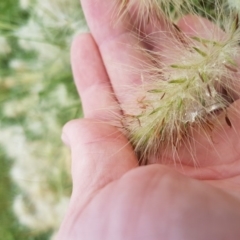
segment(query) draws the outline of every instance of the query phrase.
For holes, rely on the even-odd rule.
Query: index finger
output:
[[[118,20],[116,15],[114,15],[114,9],[119,8],[119,1],[115,0],[107,0],[103,1],[99,0],[82,0],[82,6],[91,32],[98,46],[114,91],[120,103],[127,101],[126,86],[133,86],[141,84],[141,73],[139,73],[139,69],[143,69],[142,64],[145,65],[147,60],[143,52],[138,51],[136,50],[144,48],[144,43],[139,40],[134,34],[131,24],[131,19],[127,16]]]

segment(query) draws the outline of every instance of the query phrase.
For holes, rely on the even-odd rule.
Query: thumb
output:
[[[72,158],[72,170],[73,186],[72,201],[77,201],[77,205],[83,207],[96,192],[111,182],[118,179],[128,171],[138,166],[137,159],[128,141],[122,133],[116,128],[98,120],[82,119],[80,120],[73,120],[66,124],[63,129],[63,139],[70,147]]]

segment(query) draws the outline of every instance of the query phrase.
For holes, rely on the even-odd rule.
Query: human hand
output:
[[[107,120],[109,106],[126,100],[121,96],[122,91],[121,86],[137,82],[141,83],[139,77],[133,74],[124,74],[112,65],[112,60],[135,66],[129,55],[137,54],[130,48],[125,49],[124,44],[137,44],[136,41],[128,31],[123,19],[115,28],[110,23],[110,15],[109,10],[116,1],[108,1],[84,0],[82,3],[92,35],[86,34],[77,38],[73,44],[72,51],[72,62],[76,85],[81,96],[86,119],[73,121],[65,125],[63,138],[70,148],[72,153],[73,192],[68,212],[58,234],[58,239],[184,239],[240,239],[240,206],[239,193],[240,187],[238,138],[239,128],[238,117],[233,111],[240,106],[237,100],[228,111],[231,121],[232,129],[225,122],[223,136],[216,128],[213,138],[218,140],[216,147],[218,151],[211,148],[207,155],[201,150],[206,148],[208,142],[200,135],[195,137],[202,143],[197,146],[198,153],[198,168],[189,163],[182,152],[182,166],[171,164],[171,158],[166,163],[167,167],[161,164],[142,167],[138,167],[138,161],[128,141],[119,130],[100,120]],[[179,24],[183,30],[198,31],[200,35],[202,30],[197,18],[187,17]],[[222,121],[224,125],[224,116]]]

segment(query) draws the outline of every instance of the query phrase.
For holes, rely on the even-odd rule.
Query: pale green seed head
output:
[[[190,129],[196,125],[200,126],[203,129],[211,129],[213,123],[217,116],[219,111],[224,111],[234,99],[236,92],[234,83],[238,69],[236,58],[239,52],[238,43],[240,36],[238,17],[232,14],[220,24],[219,19],[215,19],[216,29],[211,29],[207,34],[208,38],[194,37],[189,37],[178,30],[171,35],[171,44],[168,40],[164,49],[156,49],[154,53],[148,51],[146,54],[152,64],[146,64],[144,71],[145,74],[142,80],[142,86],[134,89],[134,99],[122,106],[125,113],[122,119],[126,133],[144,162],[150,156],[159,154],[167,149],[175,150],[188,138]],[[158,4],[154,1],[143,1],[139,3],[139,8],[146,7],[143,3],[151,4]],[[152,37],[152,41],[159,41],[156,37],[152,36],[148,36],[149,40]],[[217,25],[222,25],[224,31],[219,29]],[[169,24],[169,30],[172,31],[173,25]],[[209,26],[204,26],[207,32]],[[160,9],[158,14],[163,14]],[[143,52],[147,50],[142,49]]]

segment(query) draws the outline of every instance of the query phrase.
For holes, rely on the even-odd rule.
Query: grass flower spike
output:
[[[142,86],[136,86],[134,97],[128,102],[122,106],[124,113],[121,119],[121,123],[125,131],[140,157],[141,163],[146,163],[150,158],[162,156],[170,151],[176,154],[174,158],[177,162],[177,151],[183,145],[192,151],[191,145],[188,141],[191,137],[192,128],[200,127],[205,133],[206,137],[210,137],[213,126],[217,123],[219,113],[224,112],[227,125],[231,128],[231,121],[228,117],[226,108],[236,99],[237,91],[235,81],[238,71],[237,56],[239,52],[238,46],[240,37],[239,22],[238,15],[231,13],[230,17],[221,23],[223,30],[218,27],[220,24],[217,19],[210,27],[203,18],[201,23],[206,30],[208,37],[190,36],[182,32],[172,21],[169,17],[169,11],[163,17],[163,11],[159,9],[159,15],[166,19],[168,27],[168,32],[154,33],[146,37],[150,43],[164,42],[164,48],[161,43],[159,48],[154,47],[154,51],[143,49],[143,51],[149,61],[144,66],[144,70],[140,70],[142,78]],[[149,16],[153,14],[152,10],[157,11],[160,7],[156,8],[155,5],[161,6],[176,1],[139,1],[139,14],[141,17],[146,10]],[[219,12],[224,12],[221,8]],[[195,153],[191,153],[193,157]]]

